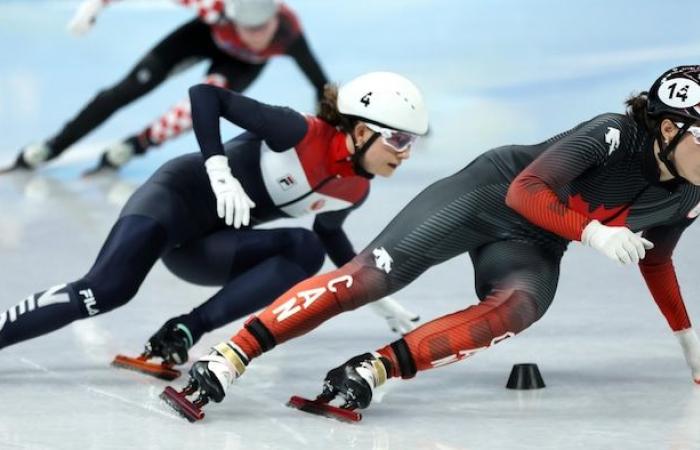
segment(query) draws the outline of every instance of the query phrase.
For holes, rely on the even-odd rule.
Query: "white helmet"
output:
[[[256,27],[264,24],[272,18],[278,12],[279,4],[277,0],[225,0],[225,9],[226,15],[230,18],[237,24],[244,27]]]
[[[400,75],[390,72],[372,72],[360,76],[350,81],[339,88],[337,102],[339,113],[360,118],[393,129],[420,135],[426,134],[428,127],[428,115],[420,91],[411,81]]]

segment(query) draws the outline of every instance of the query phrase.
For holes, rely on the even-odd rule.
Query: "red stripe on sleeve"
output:
[[[534,224],[546,230],[570,240],[580,240],[582,232],[591,219],[568,207],[562,203],[554,191],[547,186],[542,180],[531,172],[528,167],[519,174],[512,182],[506,195],[506,204]]]

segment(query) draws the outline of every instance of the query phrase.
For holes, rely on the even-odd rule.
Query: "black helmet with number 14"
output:
[[[676,67],[667,71],[656,80],[649,91],[648,98],[647,113],[649,117],[655,119],[659,123],[666,118],[670,119],[677,123],[680,130],[670,142],[664,142],[657,127],[657,141],[660,148],[659,158],[674,176],[680,177],[674,163],[669,157],[680,140],[694,123],[700,120],[700,65],[686,65]]]

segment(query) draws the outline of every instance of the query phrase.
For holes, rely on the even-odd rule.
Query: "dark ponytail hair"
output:
[[[659,123],[659,119],[650,117],[648,113],[649,95],[648,91],[643,91],[637,94],[632,94],[625,102],[627,115],[632,118],[649,132],[653,132],[656,130]]]
[[[331,125],[346,133],[351,133],[359,119],[347,116],[339,112],[337,105],[338,87],[336,84],[329,83],[324,86],[323,97],[319,100],[317,116]]]

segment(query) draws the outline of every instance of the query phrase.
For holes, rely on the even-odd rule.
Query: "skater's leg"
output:
[[[185,246],[168,252],[163,258],[164,263],[174,273],[184,279],[201,284],[223,285],[222,289],[204,303],[187,314],[170,319],[151,339],[162,341],[186,339],[185,345],[171,347],[186,350],[199,340],[203,334],[252,313],[265,306],[296,283],[316,273],[322,265],[325,255],[323,247],[315,233],[301,228],[284,228],[267,230],[222,230]],[[170,348],[167,342],[157,342],[155,348]],[[179,350],[179,360],[184,362],[186,354]]]
[[[58,156],[67,148],[100,125],[116,111],[138,98],[146,94],[157,86],[182,64],[199,56],[198,43],[202,36],[208,37],[208,27],[196,19],[180,27],[161,41],[140,60],[125,77],[114,85],[101,91],[71,120],[54,136],[46,142],[50,150],[49,159]]]
[[[485,245],[471,252],[475,267],[477,289],[480,293],[481,302],[464,310],[440,317],[417,328],[399,340],[373,353],[366,353],[352,358],[326,375],[321,399],[329,401],[338,395],[344,399],[346,408],[366,408],[370,404],[374,389],[391,377],[411,378],[420,370],[425,370],[458,361],[520,332],[542,317],[553,299],[558,279],[561,253],[546,251],[534,244],[510,241],[501,241]],[[334,408],[326,408],[327,413],[334,417]]]
[[[475,267],[477,289],[481,294],[481,300],[478,304],[426,323],[406,335],[401,339],[377,351],[391,362],[391,376],[412,377],[416,372],[458,361],[520,332],[542,317],[553,300],[558,281],[560,254],[543,249],[531,243],[503,241],[488,244],[471,252]]]
[[[152,219],[140,216],[126,216],[119,219],[111,231],[90,271],[83,277],[73,282],[56,286],[28,297],[0,315],[0,348],[33,338],[45,334],[62,327],[76,320],[107,312],[128,302],[136,293],[145,277],[166,246],[166,234],[164,228]]]
[[[431,266],[477,247],[495,238],[478,230],[485,229],[478,223],[479,193],[470,193],[470,183],[478,182],[478,178],[464,171],[431,185],[409,203],[376,239],[358,256],[338,270],[305,280],[280,297],[254,319],[249,320],[244,329],[231,339],[250,357],[256,356],[277,344],[304,334],[335,315],[361,306],[395,292],[411,282]]]

